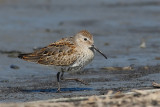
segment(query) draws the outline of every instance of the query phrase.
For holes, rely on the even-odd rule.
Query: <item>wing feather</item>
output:
[[[76,55],[77,51],[75,45],[73,42],[73,38],[71,37],[69,38],[63,38],[60,40],[49,45],[48,46],[35,51],[36,52],[25,54],[21,54],[20,53],[19,58],[23,59],[27,61],[35,62],[41,64],[48,65],[65,66],[73,64],[77,59],[79,57]]]

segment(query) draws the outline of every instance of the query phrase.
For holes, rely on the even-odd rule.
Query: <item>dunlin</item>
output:
[[[69,37],[63,38],[43,48],[37,50],[32,53],[22,54],[21,53],[18,57],[27,61],[36,62],[36,63],[55,67],[56,68],[58,72],[57,75],[57,79],[58,87],[57,91],[60,91],[60,80],[73,80],[78,81],[82,83],[86,84],[85,82],[77,78],[64,78],[63,76],[64,72],[74,72],[82,70],[84,67],[86,65],[90,63],[94,57],[94,50],[98,51],[101,54],[107,59],[107,57],[99,50],[94,46],[93,36],[87,31],[85,30],[83,30],[79,32],[72,37]]]

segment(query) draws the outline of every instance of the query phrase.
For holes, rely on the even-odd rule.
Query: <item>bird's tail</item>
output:
[[[28,54],[19,54],[18,57],[19,58],[24,60],[34,62],[38,62],[36,61],[40,58],[39,57],[31,53],[26,53]]]

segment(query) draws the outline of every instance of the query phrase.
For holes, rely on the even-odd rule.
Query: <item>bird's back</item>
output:
[[[47,65],[64,66],[68,66],[72,64],[77,60],[78,56],[75,55],[77,52],[75,45],[73,41],[73,37],[68,37],[70,38],[62,38],[62,39],[47,46],[43,48],[37,50],[32,53],[22,54],[18,55],[20,56],[18,57],[27,61],[35,62],[41,64]]]

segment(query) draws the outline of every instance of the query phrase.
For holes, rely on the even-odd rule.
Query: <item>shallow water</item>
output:
[[[156,66],[160,61],[160,42],[159,36],[160,32],[160,25],[159,21],[160,17],[160,1],[144,0],[125,1],[121,0],[101,0],[97,1],[83,0],[79,2],[72,0],[67,1],[63,0],[59,1],[49,0],[44,1],[40,0],[36,2],[32,0],[11,0],[13,1],[5,0],[0,0],[0,26],[1,24],[0,33],[0,87],[1,93],[0,98],[1,102],[16,102],[38,100],[53,98],[80,96],[84,96],[97,94],[97,95],[106,93],[107,90],[124,91],[128,91],[132,89],[151,87],[152,81],[160,82],[159,76],[160,74],[156,69],[160,69]],[[63,37],[73,35],[82,29],[86,29],[94,35],[95,45],[97,47],[106,54],[108,58],[107,60],[97,52],[93,62],[87,66],[83,73],[70,74],[66,73],[66,76],[71,77],[75,77],[82,78],[91,84],[87,86],[73,82],[62,82],[62,88],[93,88],[93,90],[87,91],[82,91],[66,92],[62,94],[55,93],[37,92],[32,94],[19,91],[22,89],[31,90],[52,89],[57,88],[55,76],[57,72],[51,68],[31,63],[26,62],[16,58],[16,54],[23,52],[31,52],[33,49],[45,46]],[[109,71],[103,70],[100,68],[109,67],[125,67],[128,66],[132,66],[136,68],[136,71]],[[144,69],[137,69],[140,66],[152,66],[148,72]],[[143,40],[146,44],[146,48],[140,48],[141,42]]]

